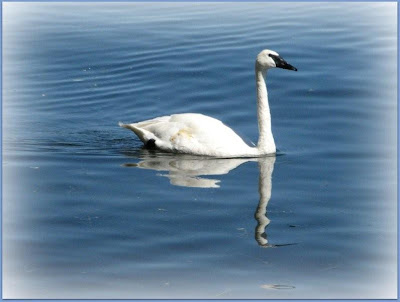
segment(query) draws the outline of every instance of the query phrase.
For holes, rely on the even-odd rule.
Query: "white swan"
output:
[[[218,157],[255,157],[275,153],[276,149],[274,140],[271,129],[271,118],[268,100],[268,95],[265,80],[267,70],[275,67],[297,71],[298,70],[284,60],[274,51],[266,49],[260,52],[257,57],[255,66],[257,93],[257,106],[258,116],[259,138],[258,143],[256,147],[250,147],[231,129],[215,118],[195,113],[176,114],[168,116],[164,116],[136,123],[128,124],[119,123],[119,126],[132,130],[148,148],[155,148],[169,152]]]

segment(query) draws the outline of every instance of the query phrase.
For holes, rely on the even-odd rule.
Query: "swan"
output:
[[[275,67],[285,69],[297,71],[295,67],[286,62],[277,52],[271,50],[265,49],[257,55],[255,66],[255,71],[257,94],[257,108],[259,135],[259,139],[257,145],[253,147],[246,144],[241,137],[232,130],[217,119],[198,113],[191,113],[175,114],[168,116],[164,116],[136,123],[126,124],[119,122],[119,126],[126,128],[134,132],[148,149],[159,149],[168,152],[207,156],[228,158],[243,157],[257,157],[276,153],[276,148],[271,129],[271,118],[269,106],[267,89],[265,81],[268,70]]]

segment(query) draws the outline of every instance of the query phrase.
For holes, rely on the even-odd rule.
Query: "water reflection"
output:
[[[228,173],[242,164],[249,161],[254,161],[251,159],[214,159],[206,158],[206,159],[181,156],[175,157],[164,157],[148,158],[144,159],[138,163],[132,163],[124,164],[124,166],[130,166],[158,171],[168,171],[168,174],[159,174],[159,176],[164,176],[169,178],[172,185],[189,187],[206,188],[218,188],[220,187],[218,179],[206,178],[203,176],[214,175],[223,175]]]
[[[268,243],[266,229],[270,222],[267,216],[267,206],[269,201],[271,197],[272,187],[272,174],[274,167],[275,157],[267,157],[258,159],[259,173],[259,195],[260,197],[258,206],[255,213],[255,218],[257,221],[257,225],[255,229],[255,238],[258,244],[263,247],[276,247],[292,245],[297,243],[283,244],[272,244]]]
[[[267,206],[269,201],[271,197],[272,185],[271,179],[275,161],[275,157],[267,157],[259,159],[258,163],[259,169],[259,184],[258,188],[260,197],[259,202],[257,209],[255,213],[255,217],[258,223],[255,229],[255,238],[259,245],[265,247],[272,246],[268,243],[267,236],[265,229],[269,225],[270,221],[267,216]]]
[[[258,162],[259,172],[259,202],[255,214],[255,218],[257,221],[257,225],[255,229],[255,239],[260,246],[267,247],[276,247],[284,245],[276,245],[268,243],[267,236],[265,231],[270,222],[267,216],[267,206],[271,197],[272,183],[271,179],[276,157],[272,156],[260,158],[215,159],[213,158],[206,158],[190,157],[180,155],[176,156],[165,156],[145,157],[138,163],[127,163],[123,165],[126,167],[133,167],[169,172],[166,174],[159,174],[159,176],[169,177],[171,185],[190,187],[205,188],[219,188],[220,180],[212,178],[204,177],[211,175],[223,175],[228,173],[242,164],[247,162],[254,161]]]

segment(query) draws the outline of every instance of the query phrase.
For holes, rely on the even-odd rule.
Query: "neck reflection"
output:
[[[265,230],[268,225],[269,225],[270,221],[267,216],[267,206],[269,201],[271,197],[272,187],[272,174],[274,167],[275,157],[269,157],[260,159],[258,163],[259,169],[259,197],[260,195],[259,203],[257,209],[255,213],[255,217],[257,221],[257,225],[255,229],[255,238],[259,245],[265,247],[273,247],[268,243],[267,236]]]

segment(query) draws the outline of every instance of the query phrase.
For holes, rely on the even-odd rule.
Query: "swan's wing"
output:
[[[235,133],[232,129],[221,122],[221,121],[211,117],[200,114],[180,114],[182,115],[171,116],[171,120],[175,120],[179,121],[192,131],[193,135],[199,143],[207,148],[217,150],[224,149],[226,153],[228,148],[237,148],[239,149],[243,147],[248,148],[248,146],[239,135]]]
[[[216,156],[224,156],[242,149],[249,149],[248,145],[230,128],[225,125],[220,121],[214,118],[200,114],[186,113],[188,114],[182,114],[172,115],[170,121],[179,126],[172,132],[172,136],[168,139],[172,142],[175,151],[187,153],[191,153]]]

